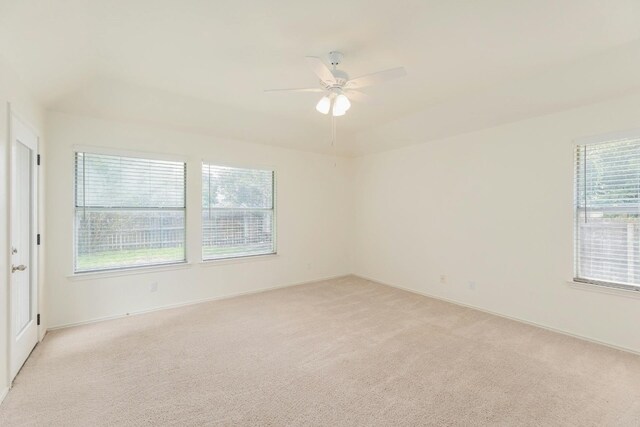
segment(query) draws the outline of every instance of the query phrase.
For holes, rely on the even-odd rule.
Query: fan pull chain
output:
[[[336,127],[335,116],[332,115],[331,118],[331,146],[334,147],[335,147],[336,131]]]
[[[337,167],[337,164],[335,160],[337,157],[337,152],[336,154],[337,149],[336,142],[336,117],[332,115],[331,117],[332,119],[332,131],[331,144],[333,149],[334,163],[334,167]]]

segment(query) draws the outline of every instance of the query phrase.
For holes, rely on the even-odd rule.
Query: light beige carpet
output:
[[[85,426],[104,425],[499,425],[640,426],[640,357],[551,332],[352,277],[338,279],[51,332],[32,354],[0,409],[1,426],[28,425]]]

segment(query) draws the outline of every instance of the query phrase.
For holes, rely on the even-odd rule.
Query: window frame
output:
[[[259,259],[267,257],[273,257],[278,256],[278,200],[277,193],[278,169],[274,166],[259,164],[234,163],[215,161],[209,161],[206,159],[201,159],[200,166],[200,175],[199,179],[201,186],[199,195],[200,201],[200,228],[199,232],[200,244],[200,262],[204,264],[224,264],[250,260],[255,258]],[[204,169],[206,165],[217,167],[222,167],[251,170],[267,171],[272,172],[272,251],[267,253],[252,254],[244,255],[234,255],[217,258],[205,258],[204,253],[203,235],[204,223],[202,220],[202,213],[206,207],[202,203],[202,198],[204,191],[202,184],[202,180],[204,173]]]
[[[624,283],[579,277],[578,272],[578,267],[579,259],[578,252],[579,238],[578,223],[579,219],[578,200],[578,181],[577,177],[578,171],[578,151],[579,147],[599,144],[614,143],[620,140],[631,138],[640,139],[640,129],[633,129],[624,131],[614,132],[575,139],[572,145],[572,200],[573,204],[572,208],[573,236],[572,246],[573,254],[573,278],[570,282],[581,285],[590,285],[604,289],[609,289],[613,292],[625,291],[632,292],[636,295],[640,296],[640,284],[636,285]]]
[[[73,218],[71,222],[71,237],[70,241],[71,251],[71,273],[69,277],[76,277],[102,275],[108,276],[177,268],[189,265],[188,231],[189,227],[188,210],[188,163],[188,159],[184,156],[162,153],[126,150],[86,145],[72,145],[71,150],[71,189],[72,193],[71,202],[71,214]],[[184,184],[183,188],[184,194],[184,237],[183,241],[184,255],[182,260],[136,265],[131,265],[109,268],[77,271],[76,266],[77,254],[76,231],[76,189],[76,167],[75,162],[77,153],[83,153],[99,155],[127,157],[148,160],[179,162],[184,164]]]

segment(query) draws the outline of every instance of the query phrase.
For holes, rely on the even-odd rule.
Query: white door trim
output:
[[[13,240],[13,233],[12,226],[14,218],[13,193],[14,178],[13,173],[13,151],[15,131],[14,126],[14,119],[34,133],[36,140],[35,147],[31,147],[36,158],[39,152],[40,135],[36,128],[22,118],[8,102],[8,128],[9,132],[8,163],[9,180],[8,197],[8,226],[7,271],[7,340],[7,369],[10,385],[16,375],[12,371],[14,334],[13,330],[11,280],[11,251]],[[32,233],[30,245],[31,253],[30,263],[32,286],[34,291],[32,304],[36,318],[39,311],[39,249],[36,238],[39,232],[39,171],[35,161],[33,161],[34,166],[32,176],[31,189],[32,187],[31,202],[32,206],[31,217]],[[37,342],[40,340],[40,326],[36,325]]]

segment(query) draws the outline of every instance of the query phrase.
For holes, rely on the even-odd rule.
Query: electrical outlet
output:
[[[440,276],[440,283],[442,284],[446,284],[447,282],[447,276],[443,274],[443,275]]]
[[[158,288],[158,282],[152,282],[149,287],[150,292],[156,292]]]
[[[474,281],[469,281],[468,284],[468,288],[471,290],[475,290],[476,288],[476,282]]]

